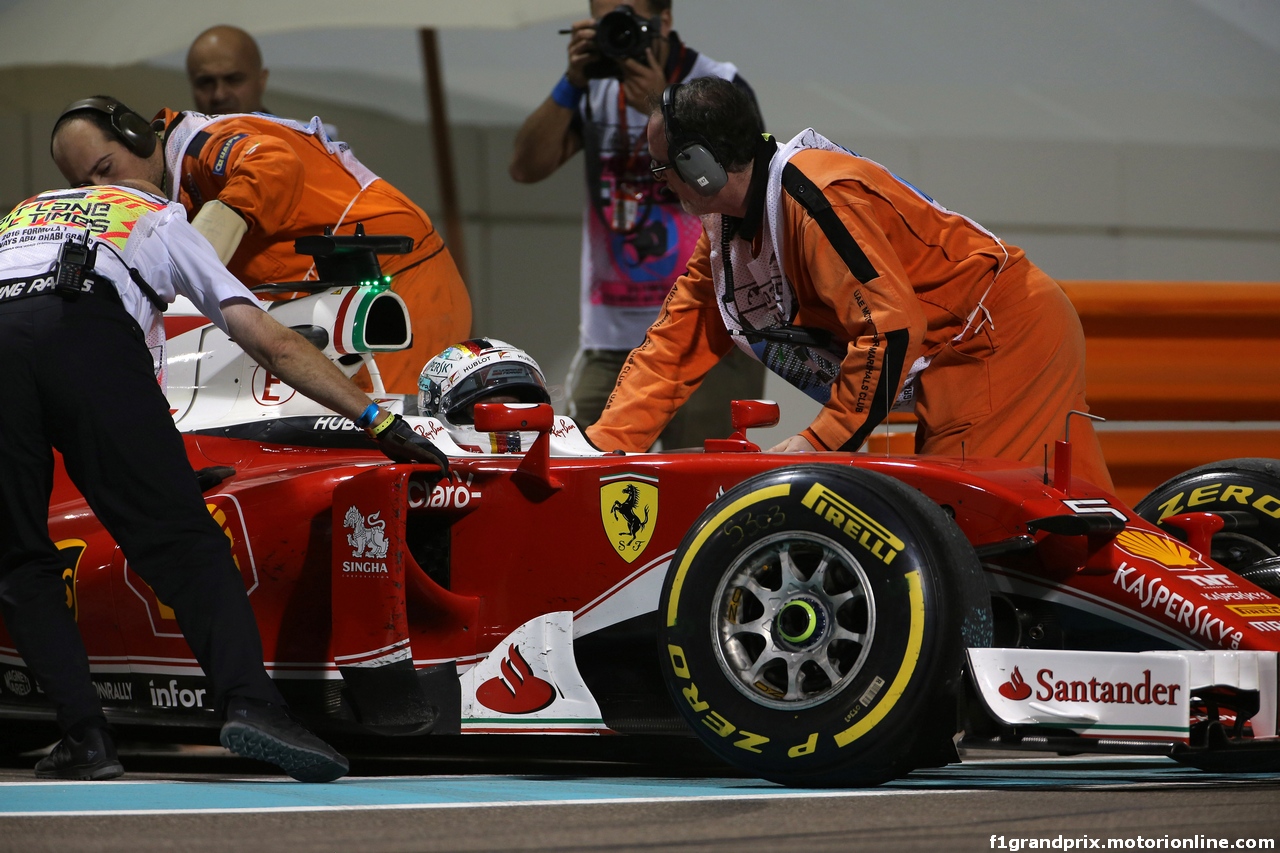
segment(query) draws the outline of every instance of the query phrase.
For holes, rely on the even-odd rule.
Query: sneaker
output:
[[[247,699],[232,699],[228,707],[227,720],[220,732],[220,744],[240,756],[266,761],[278,766],[294,779],[304,782],[329,782],[344,776],[349,771],[349,764],[345,757],[290,717],[285,709],[280,706]]]
[[[105,728],[91,727],[82,732],[79,737],[68,734],[56,745],[49,755],[39,761],[34,769],[37,778],[53,778],[73,780],[106,780],[120,777],[125,772],[119,760],[112,737]]]

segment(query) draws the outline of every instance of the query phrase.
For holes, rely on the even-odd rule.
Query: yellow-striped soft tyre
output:
[[[780,469],[745,480],[711,505],[688,532],[674,556],[658,605],[661,672],[680,712],[699,738],[720,758],[760,777],[791,786],[863,786],[880,784],[916,769],[956,760],[954,746],[965,648],[990,646],[992,623],[988,592],[975,551],[948,514],[912,487],[875,472],[834,465],[806,465]]]
[[[1280,596],[1280,460],[1261,458],[1238,458],[1199,466],[1174,477],[1159,486],[1135,506],[1135,513],[1175,536],[1185,538],[1181,531],[1162,521],[1170,516],[1187,513],[1208,512],[1223,515],[1230,522],[1211,538],[1211,558],[1236,574],[1276,596]]]

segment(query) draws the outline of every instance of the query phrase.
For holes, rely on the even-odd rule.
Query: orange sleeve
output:
[[[708,238],[704,231],[696,246],[685,273],[676,281],[642,344],[632,351],[620,373],[618,382],[599,420],[586,430],[589,437],[601,449],[646,452],[678,409],[698,387],[706,374],[734,345],[724,326],[716,301],[710,267]]]
[[[799,256],[783,259],[800,299],[801,309],[796,322],[803,324],[810,320],[844,330],[838,337],[847,341],[847,349],[829,400],[802,435],[816,447],[831,450],[858,448],[871,430],[886,417],[924,340],[926,319],[907,274],[867,201],[859,196],[857,188],[834,183],[824,193],[838,217],[875,273],[861,282],[818,224],[794,199],[784,197],[787,234],[799,236],[788,244],[799,246]]]
[[[228,127],[212,137],[201,149],[198,166],[205,180],[218,187],[217,199],[236,210],[247,221],[250,235],[269,235],[290,228],[302,196],[305,178],[302,159],[288,144],[273,136],[238,132],[235,122],[227,122]]]

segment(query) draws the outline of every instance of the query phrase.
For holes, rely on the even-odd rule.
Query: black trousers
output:
[[[94,293],[70,303],[50,294],[0,304],[0,612],[17,649],[55,706],[63,731],[104,713],[91,682],[87,654],[66,599],[61,574],[63,560],[49,537],[47,518],[53,475],[52,447],[62,452],[67,472],[103,525],[120,545],[131,567],[174,612],[184,635],[209,680],[217,709],[224,711],[228,697],[240,696],[284,704],[264,667],[260,635],[226,538],[209,514],[155,375],[141,329],[113,297]]]

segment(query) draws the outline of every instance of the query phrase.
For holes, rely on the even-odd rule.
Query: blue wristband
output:
[[[558,105],[567,109],[576,109],[581,97],[587,89],[575,87],[568,79],[567,74],[561,78],[552,91],[550,97],[552,101]]]
[[[372,426],[378,412],[378,405],[372,402],[363,412],[355,422],[358,427],[367,429]]]

